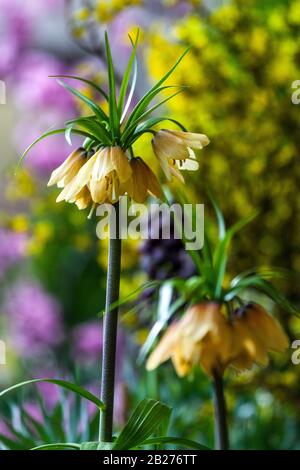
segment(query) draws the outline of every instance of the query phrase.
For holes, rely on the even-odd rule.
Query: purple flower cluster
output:
[[[15,132],[15,141],[18,152],[22,153],[27,146],[39,136],[51,128],[61,127],[65,120],[75,115],[75,106],[71,95],[58,85],[54,78],[49,78],[49,75],[60,75],[68,73],[66,66],[59,60],[45,53],[29,53],[23,58],[18,77],[18,81],[15,85],[14,96],[16,105],[24,119],[20,119]],[[69,145],[65,141],[61,134],[50,138],[33,147],[25,162],[29,167],[42,176],[48,177],[53,169],[61,164],[71,150]]]
[[[33,358],[47,354],[50,348],[58,347],[64,339],[64,332],[60,308],[56,300],[43,290],[41,286],[32,282],[24,281],[14,286],[7,295],[6,301],[3,307],[3,311],[8,315],[8,320],[11,340],[14,347],[23,357]]]
[[[27,236],[22,233],[16,233],[10,230],[6,229],[0,228],[0,279],[3,277],[8,268],[12,265],[16,263],[25,256],[27,240]]]
[[[102,324],[98,321],[93,321],[78,325],[73,331],[72,338],[73,355],[75,360],[81,363],[92,361],[99,360],[101,354],[102,348]]]
[[[0,70],[0,79],[5,79],[10,96],[13,96],[17,113],[20,117],[14,130],[17,153],[21,154],[29,144],[43,133],[54,127],[60,127],[66,119],[73,116],[75,110],[74,103],[69,94],[62,89],[50,75],[58,75],[70,72],[64,63],[53,55],[39,50],[36,46],[39,34],[40,24],[52,9],[55,15],[57,7],[63,8],[63,0],[29,0],[25,2],[21,0],[0,0],[0,37],[1,47]],[[53,136],[51,140],[43,142],[33,149],[26,163],[40,176],[48,177],[53,169],[59,165],[71,150],[62,136]]]
[[[35,30],[35,26],[39,17],[46,12],[61,4],[62,0],[45,0],[41,2],[40,0],[26,0],[26,3],[22,0],[0,0],[0,12],[1,10],[0,25],[1,55],[0,66],[0,78],[4,77],[13,72],[25,48],[29,46],[34,35]]]

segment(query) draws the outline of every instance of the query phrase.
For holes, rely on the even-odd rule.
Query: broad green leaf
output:
[[[0,434],[0,443],[2,443],[7,449],[12,450],[24,450],[24,445],[23,445],[8,437],[2,434]]]
[[[60,128],[62,129],[57,129],[51,130],[43,134],[33,142],[29,145],[19,160],[18,165],[19,167],[21,163],[33,146],[42,140],[49,136],[65,133],[66,129],[64,128]],[[74,129],[71,131],[76,134],[90,138],[93,137],[88,134],[88,133],[78,130]]]
[[[228,253],[228,249],[232,239],[236,233],[242,229],[246,225],[252,221],[257,215],[259,211],[257,211],[249,216],[239,221],[228,229],[223,239],[219,242],[214,254],[214,267],[216,280],[214,296],[217,300],[220,298],[222,291],[222,286],[224,278],[227,263]]]
[[[93,139],[87,138],[83,143],[83,147],[88,151],[95,146],[97,142]]]
[[[156,125],[163,121],[168,121],[173,123],[177,125],[181,130],[186,131],[186,130],[183,125],[177,121],[173,119],[165,117],[152,117],[154,118],[150,118],[143,122],[137,125],[132,135],[129,135],[128,140],[124,141],[124,137],[122,135],[122,143],[123,141],[126,148],[127,148],[131,146],[140,136],[148,132],[153,134],[154,135],[156,134],[155,133],[151,128]]]
[[[48,77],[53,78],[68,78],[80,81],[85,83],[91,86],[99,92],[105,99],[108,103],[108,96],[102,88],[93,82],[87,79],[84,79],[84,78],[71,75],[51,75]]]
[[[24,386],[44,382],[51,383],[68,390],[73,392],[88,400],[93,403],[101,410],[104,408],[104,404],[94,395],[87,390],[77,385],[67,381],[58,379],[44,378],[39,379],[34,379],[22,382],[14,385],[0,392],[0,398],[13,391]]]
[[[171,409],[165,405],[157,401],[149,399],[145,399],[139,403],[133,412],[127,423],[115,441],[113,446],[113,450],[123,450],[132,449],[139,446],[147,439],[156,432],[157,432],[160,426],[165,426],[166,419],[169,419]]]
[[[96,140],[100,143],[107,145],[110,145],[111,141],[110,142],[110,137],[108,133],[104,127],[97,121],[97,122],[91,119],[78,118],[75,120],[73,125],[76,125],[81,131],[81,129],[88,132]]]
[[[152,107],[143,113],[135,119],[124,133],[125,137],[131,135],[135,130],[139,123],[145,119],[150,115],[158,108],[168,101],[170,100],[177,95],[183,91],[181,90],[177,92],[168,97]],[[159,117],[157,122],[160,122],[165,119],[160,118]],[[170,119],[167,120],[172,121],[178,123],[177,121]]]
[[[32,447],[35,443],[35,442],[31,435],[29,435],[26,431],[24,432],[20,430],[19,429],[20,428],[19,423],[14,423],[15,425],[6,420],[5,423],[9,430],[12,435],[18,443],[19,444],[24,448],[22,449],[28,449]],[[18,427],[18,431],[16,428]]]
[[[71,146],[72,146],[71,135],[73,127],[73,125],[71,124],[67,126],[66,125],[65,135],[65,139],[67,143]]]
[[[219,233],[219,239],[221,240],[225,237],[226,231],[225,221],[222,212],[213,195],[209,189],[208,191],[207,191],[212,204],[215,211],[218,223]]]
[[[112,450],[114,445],[113,443],[101,442],[85,442],[80,445],[80,450]]]
[[[129,117],[127,121],[123,132],[123,136],[124,140],[128,138],[128,137],[132,131],[132,125],[144,112],[148,106],[155,97],[158,94],[164,90],[172,88],[177,88],[174,86],[165,86],[155,89],[153,89],[146,93],[136,105]]]
[[[179,90],[168,97],[164,99],[146,111],[141,115],[139,117],[132,125],[134,125],[138,123],[149,116],[151,114],[157,109],[170,100],[180,93],[182,93],[182,90]]]
[[[95,114],[101,123],[102,120],[107,120],[107,116],[106,115],[100,107],[92,100],[77,90],[66,83],[60,80],[56,81],[67,90],[86,104]]]
[[[279,268],[261,267],[255,267],[251,269],[249,269],[239,274],[232,279],[230,285],[234,288],[238,283],[244,279],[248,278],[250,276],[257,275],[261,278],[268,280],[269,279],[288,279],[291,277],[291,273],[284,269]]]
[[[123,109],[127,91],[128,86],[133,64],[135,63],[136,65],[136,52],[139,36],[139,32],[138,30],[136,38],[133,44],[133,48],[129,59],[128,64],[124,73],[120,89],[120,91],[118,103],[118,109],[119,115],[121,118]],[[136,70],[133,79],[133,83],[137,82],[136,81]]]
[[[231,289],[227,292],[224,298],[227,301],[229,301],[236,297],[239,294],[247,289],[253,289],[257,290],[261,292],[271,299],[277,306],[281,306],[286,312],[293,314],[298,315],[298,310],[289,302],[287,298],[278,291],[270,282],[265,279],[263,279],[258,275],[256,276],[250,276],[242,280]]]
[[[46,444],[34,447],[29,450],[35,451],[52,450],[80,450],[80,445],[75,443],[56,443],[52,444]]]
[[[160,444],[172,444],[178,446],[176,447],[184,448],[188,448],[198,450],[210,450],[209,448],[195,441],[194,441],[187,439],[175,437],[168,436],[166,437],[156,437],[145,440],[141,445],[142,446]]]
[[[116,98],[116,94],[115,75],[112,57],[109,42],[108,35],[105,31],[105,43],[107,63],[108,68],[109,88],[109,117],[111,130],[114,138],[118,137],[119,129],[119,119]]]
[[[134,67],[132,80],[130,89],[126,103],[124,107],[123,114],[122,112],[120,123],[122,124],[125,119],[132,101],[134,93],[136,87],[137,79],[138,66],[137,65],[137,60],[135,59],[134,63]]]
[[[159,123],[163,121],[167,121],[171,122],[179,127],[181,130],[186,131],[186,128],[178,121],[174,119],[167,117],[152,117],[154,118],[150,118],[143,122],[139,124],[136,128],[136,132],[139,132],[144,130],[148,128],[151,128]]]
[[[188,47],[182,54],[179,58],[171,68],[156,84],[151,90],[159,88],[171,75],[183,59],[190,49],[190,47]]]
[[[24,421],[24,423],[28,423],[28,424],[31,428],[35,430],[36,434],[41,440],[41,441],[46,442],[51,440],[51,436],[47,433],[47,427],[43,424],[45,423],[42,424],[35,419],[23,408],[21,410],[21,415]]]
[[[153,86],[139,102],[134,109],[130,117],[127,122],[126,127],[127,125],[127,129],[133,121],[140,115],[157,94],[163,90],[172,87],[168,86],[161,86],[170,76],[182,60],[189,50],[191,48],[187,48],[175,63],[163,77]],[[126,138],[129,136],[127,134]]]
[[[139,287],[126,296],[122,298],[111,304],[109,310],[107,311],[111,311],[118,307],[119,307],[125,304],[131,299],[141,292],[146,289],[157,287],[159,284],[160,286],[160,281],[150,281],[145,283],[144,283]],[[100,311],[102,312],[99,312],[98,316],[103,317],[105,313],[105,311]]]

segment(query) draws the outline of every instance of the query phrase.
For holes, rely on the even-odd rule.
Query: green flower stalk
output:
[[[229,449],[229,437],[223,379],[224,372],[229,367],[241,371],[252,368],[255,363],[264,367],[268,362],[268,353],[272,351],[282,352],[288,348],[289,342],[285,333],[279,324],[262,306],[244,299],[245,291],[262,293],[276,304],[291,314],[296,313],[295,309],[270,281],[273,278],[285,278],[286,272],[270,268],[251,269],[234,277],[229,283],[225,283],[227,265],[230,245],[235,234],[253,219],[253,215],[240,221],[227,229],[221,211],[212,198],[218,222],[218,241],[212,239],[210,231],[206,229],[204,245],[201,251],[189,252],[194,260],[198,274],[188,280],[176,279],[166,281],[177,293],[176,304],[169,307],[170,314],[164,312],[164,317],[159,319],[151,331],[142,351],[142,358],[149,352],[157,336],[166,325],[166,331],[148,358],[147,369],[151,371],[170,358],[178,375],[182,378],[192,372],[195,367],[200,367],[211,378],[214,394],[215,416],[215,439],[216,449]],[[180,316],[176,320],[169,322],[175,313]]]
[[[33,142],[25,152],[22,159],[36,143],[49,136],[62,133],[70,144],[72,133],[83,138],[82,146],[73,152],[68,157],[52,174],[48,186],[57,185],[61,190],[56,202],[64,201],[75,203],[80,210],[90,207],[90,217],[98,205],[105,203],[115,204],[117,218],[116,223],[118,227],[118,202],[120,197],[124,195],[139,203],[145,202],[149,194],[164,200],[164,195],[156,175],[142,159],[134,155],[134,145],[143,134],[151,134],[153,151],[169,181],[174,177],[184,182],[182,171],[187,170],[194,171],[198,169],[198,163],[194,149],[201,149],[210,142],[206,135],[187,132],[183,125],[172,118],[156,116],[152,116],[155,111],[173,97],[182,92],[182,88],[175,87],[164,84],[189,50],[185,50],[173,66],[137,103],[130,112],[137,79],[137,53],[138,33],[135,41],[131,40],[132,52],[120,86],[120,90],[117,97],[115,72],[108,37],[105,33],[105,41],[108,75],[108,92],[92,81],[74,76],[59,76],[59,84],[89,107],[91,112],[90,116],[80,116],[68,120],[64,127],[47,132]],[[105,314],[104,318],[101,398],[104,405],[100,421],[99,440],[106,442],[112,442],[116,343],[117,335],[121,253],[121,241],[118,234],[111,234],[109,247]],[[73,79],[87,84],[95,90],[108,105],[108,115],[98,104],[65,82],[61,78]],[[155,127],[163,121],[168,121],[180,129],[176,131],[165,129],[157,131]],[[162,91],[172,90],[178,88],[170,96],[157,103],[151,104]]]

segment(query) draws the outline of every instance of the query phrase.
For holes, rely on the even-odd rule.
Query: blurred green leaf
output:
[[[101,410],[104,408],[104,404],[94,395],[88,391],[77,385],[70,382],[64,380],[44,378],[39,379],[34,379],[22,382],[14,385],[0,392],[0,398],[13,391],[19,388],[21,388],[27,385],[45,382],[54,384],[60,387],[64,388],[77,394],[93,403]]]
[[[113,446],[113,450],[131,449],[139,446],[148,438],[158,430],[160,426],[165,426],[166,420],[169,420],[171,409],[165,405],[157,401],[150,399],[143,399],[137,406],[133,412],[127,423],[115,441]]]

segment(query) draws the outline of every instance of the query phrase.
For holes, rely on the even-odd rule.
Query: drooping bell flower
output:
[[[173,175],[182,181],[184,180],[180,170],[185,170],[194,171],[198,170],[199,166],[193,149],[200,149],[209,144],[209,140],[206,135],[181,131],[166,130],[164,129],[156,133],[152,141],[153,150],[168,180],[171,180]]]

